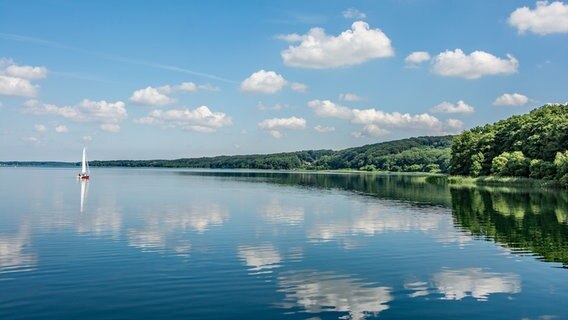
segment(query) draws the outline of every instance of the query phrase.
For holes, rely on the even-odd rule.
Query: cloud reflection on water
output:
[[[22,226],[18,233],[12,235],[0,234],[0,273],[18,271],[30,271],[37,263],[37,258],[35,254],[27,252],[27,251],[31,244],[29,228],[26,226]]]
[[[426,296],[432,293],[436,292],[444,295],[439,299],[446,300],[461,300],[467,297],[472,297],[479,301],[487,301],[490,295],[499,293],[514,294],[521,292],[521,281],[519,275],[512,273],[501,273],[487,272],[480,268],[466,268],[464,269],[445,269],[433,275],[431,284],[433,288],[429,288],[429,283],[420,281],[408,282],[404,284],[405,289],[412,291],[410,297],[415,297]]]
[[[264,245],[252,246],[243,246],[245,245],[238,246],[237,250],[239,258],[249,267],[248,271],[252,274],[272,273],[272,269],[280,267],[282,260],[282,256],[274,246],[270,244],[262,244]]]
[[[345,237],[360,235],[372,236],[392,232],[422,232],[429,235],[439,243],[457,243],[461,246],[472,240],[470,236],[456,230],[450,212],[440,212],[440,208],[421,208],[418,212],[416,209],[410,210],[374,204],[370,205],[365,208],[355,207],[349,215],[328,215],[321,221],[312,226],[308,232],[308,237],[311,242],[328,242],[334,240],[346,241]],[[344,246],[349,249],[352,246]]]
[[[156,251],[171,250],[179,255],[188,255],[192,247],[190,242],[182,233],[192,230],[198,234],[203,234],[211,228],[217,226],[221,226],[229,217],[229,211],[217,204],[209,203],[207,204],[193,204],[186,207],[174,207],[161,210],[145,210],[144,226],[140,227],[127,229],[127,233],[128,245],[148,251]]]
[[[294,271],[282,273],[279,277],[279,291],[286,295],[281,307],[289,309],[300,307],[306,313],[339,312],[348,313],[348,319],[363,319],[369,316],[376,316],[381,312],[389,308],[388,303],[393,300],[390,287],[380,287],[373,283],[367,283],[347,275],[340,275],[335,273],[310,270]]]

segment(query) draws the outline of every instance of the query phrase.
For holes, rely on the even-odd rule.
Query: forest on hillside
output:
[[[266,169],[289,170],[299,169],[314,170],[327,170],[348,169],[374,171],[411,172],[448,172],[450,161],[450,150],[452,136],[435,136],[431,137],[417,137],[373,144],[338,151],[326,150],[312,150],[262,155],[244,155],[190,158],[170,160],[127,160],[91,161],[90,166],[149,167],[182,168],[241,169]]]
[[[517,115],[495,123],[473,128],[454,137],[451,152],[451,174],[477,177],[478,176],[502,176],[523,177],[559,181],[563,186],[568,186],[568,104],[547,104],[524,115]]]

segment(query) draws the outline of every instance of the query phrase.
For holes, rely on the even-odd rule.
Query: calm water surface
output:
[[[75,180],[76,169],[0,168],[0,319],[404,319],[568,319],[568,196],[565,192],[501,189],[455,189],[443,184],[428,183],[424,177],[269,172],[126,169],[94,169],[89,183]]]

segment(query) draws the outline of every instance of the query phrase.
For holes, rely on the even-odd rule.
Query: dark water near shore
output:
[[[132,169],[94,169],[90,182],[77,182],[74,169],[0,168],[0,319],[373,319],[568,319],[568,194],[564,191],[547,191],[498,188],[452,188],[444,184],[428,183],[425,177],[309,173]]]

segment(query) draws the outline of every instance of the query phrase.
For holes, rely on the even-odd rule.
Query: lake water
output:
[[[75,180],[76,169],[28,168],[0,168],[0,319],[410,319],[568,319],[568,196],[566,192],[483,188],[461,189],[430,183],[425,177],[238,171],[126,169],[94,169],[89,183]]]

